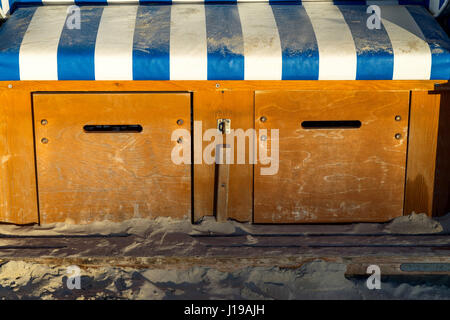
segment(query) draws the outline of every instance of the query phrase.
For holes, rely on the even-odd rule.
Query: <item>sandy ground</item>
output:
[[[80,277],[81,289],[69,289],[67,285],[69,274],[66,265],[48,265],[17,259],[11,260],[5,259],[0,265],[0,299],[7,299],[450,299],[450,280],[448,276],[441,276],[433,279],[411,278],[407,280],[395,278],[382,278],[381,290],[369,290],[366,285],[367,277],[357,278],[346,278],[346,264],[316,260],[305,264],[298,268],[258,267],[247,267],[229,271],[221,271],[211,267],[196,266],[186,269],[140,268],[105,266],[85,267],[81,270]],[[21,227],[10,225],[0,225],[0,236],[28,236],[83,235],[89,234],[114,235],[131,234],[142,240],[133,242],[118,253],[119,257],[148,244],[146,241],[158,235],[161,242],[172,234],[211,235],[246,235],[250,243],[253,235],[264,231],[264,227],[260,228],[251,225],[234,222],[218,223],[209,217],[199,224],[193,225],[188,221],[178,221],[164,218],[153,220],[132,220],[121,223],[102,222],[85,225],[56,224],[44,226],[31,226]],[[351,224],[342,226],[299,226],[294,230],[305,233],[342,232],[348,234],[450,234],[450,214],[434,221],[423,214],[411,214],[384,224]],[[292,226],[285,229],[292,233]]]
[[[43,225],[20,226],[7,224],[0,224],[0,235],[47,236],[74,235],[136,235],[142,237],[150,237],[162,233],[184,233],[192,235],[199,234],[243,235],[264,232],[264,226],[255,226],[249,223],[241,223],[234,221],[229,221],[221,223],[215,221],[214,217],[206,217],[199,224],[193,224],[188,220],[175,220],[170,218],[160,217],[152,220],[146,219],[132,219],[118,223],[107,221],[93,223],[85,225],[77,225],[69,223],[58,223]],[[343,225],[310,225],[282,226],[287,233],[294,230],[298,233],[312,234],[317,233],[336,232],[348,234],[425,234],[450,233],[450,213],[438,219],[431,219],[424,214],[413,214],[396,218],[387,223],[358,223]]]
[[[81,270],[81,289],[68,289],[67,284],[68,276],[66,268],[16,261],[10,261],[0,267],[0,298],[5,299],[450,299],[449,279],[441,279],[430,284],[429,281],[403,282],[394,280],[382,281],[380,290],[368,290],[365,279],[346,279],[345,274],[345,265],[337,263],[329,263],[318,260],[304,265],[299,269],[261,268],[247,268],[230,272],[222,272],[211,268],[197,267],[182,271],[176,270],[154,269],[137,270],[122,268],[101,267]]]

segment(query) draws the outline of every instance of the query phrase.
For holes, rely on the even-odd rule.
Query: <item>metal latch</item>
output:
[[[230,134],[231,132],[231,119],[217,119],[217,129],[223,134]]]

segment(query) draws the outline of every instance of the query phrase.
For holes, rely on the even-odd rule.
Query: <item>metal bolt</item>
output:
[[[400,138],[401,140],[402,135],[400,133],[396,133],[395,135],[395,139],[399,140]]]
[[[177,143],[180,144],[181,144],[183,140],[180,136],[177,140]]]
[[[177,122],[177,124],[181,126],[182,124],[183,126],[184,121],[182,119],[178,119]]]
[[[49,122],[45,119],[42,119],[41,121],[41,125],[45,125]]]
[[[260,117],[260,119],[261,122],[266,122],[267,120],[268,119],[264,116]]]
[[[43,144],[47,144],[48,143],[48,139],[46,138],[42,138],[41,141]]]
[[[226,184],[221,184],[221,187],[226,187]]]
[[[398,121],[402,120],[401,119],[401,117],[402,116],[399,115],[395,116],[395,120]]]
[[[8,88],[10,88],[10,89],[14,86],[12,84],[8,84]]]
[[[217,87],[215,88],[220,88],[220,84],[218,83],[217,82],[215,86]]]
[[[260,139],[262,140],[260,141],[266,141],[267,140],[267,136],[266,135],[262,135]]]

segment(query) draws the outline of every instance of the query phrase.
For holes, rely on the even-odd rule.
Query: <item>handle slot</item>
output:
[[[303,121],[301,125],[303,129],[357,129],[361,127],[361,121],[357,120],[338,120],[334,121]]]
[[[139,133],[143,130],[142,126],[137,124],[132,124],[134,125],[85,125],[83,128],[84,132],[89,133],[121,133],[125,132],[132,133]]]

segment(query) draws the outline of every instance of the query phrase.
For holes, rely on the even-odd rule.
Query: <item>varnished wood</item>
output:
[[[197,151],[198,146],[201,145],[202,151],[211,141],[202,141],[202,137],[206,130],[217,128],[217,119],[228,118],[232,120],[231,125],[232,130],[238,129],[247,130],[253,127],[253,91],[216,90],[215,85],[213,91],[195,91],[193,95],[193,112],[195,121],[201,122],[201,132],[194,132],[194,139],[200,141],[194,144],[194,153],[202,157],[202,153]],[[249,146],[247,141],[245,152],[246,163],[230,165],[229,172],[228,204],[227,217],[240,221],[252,221],[252,199],[253,167],[248,160],[248,150]],[[194,221],[198,221],[204,216],[212,216],[214,213],[214,193],[215,187],[214,183],[215,171],[214,164],[207,164],[201,159],[197,159],[197,164],[194,164]],[[237,161],[237,148],[235,148],[234,163]],[[227,138],[224,136],[224,144]],[[236,145],[238,141],[234,138]]]
[[[408,154],[405,204],[404,214],[409,214],[412,212],[421,213],[425,213],[431,216],[432,214],[435,177],[436,153],[439,122],[440,98],[440,94],[432,94],[427,91],[421,92],[413,92],[411,96],[411,110],[409,135]]]
[[[33,143],[33,122],[31,116],[31,97],[33,92],[92,92],[157,91],[161,92],[186,91],[192,92],[193,112],[193,120],[201,120],[205,128],[214,127],[216,119],[228,114],[233,120],[232,127],[251,128],[253,124],[253,91],[259,90],[363,90],[374,92],[381,90],[394,92],[401,91],[411,92],[413,96],[422,94],[427,104],[435,104],[428,92],[434,90],[436,84],[443,84],[448,81],[405,81],[400,81],[4,81],[0,82],[0,155],[2,159],[0,189],[0,222],[9,222],[21,224],[38,222],[35,169]],[[231,165],[230,170],[230,193],[228,214],[231,218],[242,221],[252,221],[252,165]],[[194,221],[206,215],[213,215],[214,199],[214,165],[194,165],[193,187],[194,197]],[[408,171],[408,180],[424,171],[428,177],[433,177],[427,171],[435,165],[433,155],[425,156],[431,146],[425,142],[424,156],[420,156],[414,161],[414,152],[410,152],[407,163],[415,162]],[[413,203],[410,207],[417,212],[421,210],[422,205],[414,206],[425,192],[429,203],[437,204],[429,190],[423,186],[406,195],[406,209],[408,203]],[[419,107],[416,119],[425,118],[425,122],[434,121],[433,115],[424,110],[422,114]],[[419,146],[423,138],[418,134],[409,138],[409,144]],[[412,114],[416,111],[412,104]],[[430,178],[433,184],[435,178]]]
[[[73,223],[87,223],[104,220],[121,221],[132,218],[141,218],[163,216],[178,218],[186,218],[191,216],[191,177],[189,164],[175,164],[171,159],[172,150],[178,145],[176,139],[171,141],[172,132],[177,129],[190,130],[190,94],[184,93],[166,94],[162,93],[74,94],[34,94],[34,107],[40,219],[41,223],[50,223],[68,220]],[[88,133],[83,131],[83,125],[123,125],[138,124],[142,126],[142,132]],[[176,123],[180,119],[184,123]]]
[[[228,114],[232,120],[231,127],[232,133],[226,136],[227,139],[233,139],[234,147],[233,164],[229,166],[228,212],[227,217],[242,222],[252,221],[253,205],[253,165],[250,161],[249,156],[249,150],[254,147],[250,142],[249,138],[245,137],[245,141],[239,141],[237,129],[245,133],[249,129],[253,129],[254,123],[254,109],[253,105],[254,95],[252,91],[230,91],[225,93],[226,100],[223,108],[224,114]],[[244,163],[238,163],[239,143],[244,144],[245,149],[243,153]],[[231,144],[229,140],[226,140],[227,144]]]
[[[285,80],[281,81],[253,81],[248,80],[244,81],[0,81],[0,89],[7,89],[10,84],[13,90],[23,90],[31,92],[36,91],[187,91],[197,92],[207,90],[222,92],[230,90],[237,91],[260,90],[351,90],[357,90],[361,89],[368,90],[386,90],[390,91],[407,90],[415,91],[434,90],[436,84],[444,84],[448,81],[440,80],[356,80],[347,80],[339,81],[327,80],[289,81]]]
[[[216,164],[217,179],[216,188],[216,217],[217,221],[222,222],[228,220],[229,196],[230,164],[222,163],[220,164]]]
[[[261,168],[266,167],[259,162],[255,165],[254,222],[267,223],[386,221],[403,214],[403,204],[408,122],[409,92],[394,92],[346,91],[321,91],[271,92],[257,91],[255,99],[255,126],[256,130],[267,129],[279,129],[279,172],[273,175],[261,175]],[[359,120],[363,124],[357,129],[304,129],[301,125],[302,121],[316,121],[318,120]],[[269,133],[267,150],[271,150],[272,137]],[[401,116],[400,122],[395,120],[395,116]],[[402,134],[399,139],[394,138],[397,133]],[[265,121],[260,120],[263,116]]]
[[[39,222],[38,217],[36,187],[34,145],[32,119],[31,96],[29,89],[12,89],[8,88],[0,91],[0,180],[0,222],[4,222],[20,224],[27,224]]]

